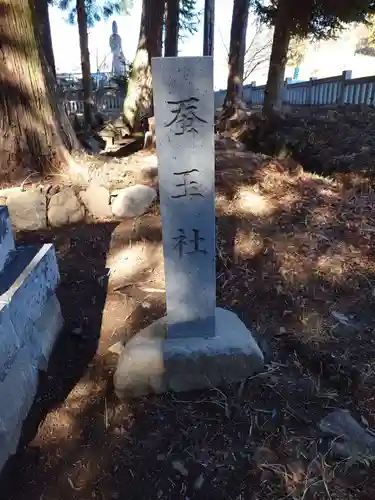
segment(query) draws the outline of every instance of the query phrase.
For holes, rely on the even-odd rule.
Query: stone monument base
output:
[[[117,396],[121,398],[128,396],[139,396],[154,392],[159,393],[170,391],[185,391],[215,387],[225,382],[233,382],[242,380],[262,369],[264,362],[263,355],[251,333],[237,316],[232,311],[216,308],[215,313],[216,333],[214,338],[206,338],[195,337],[176,339],[166,339],[167,327],[166,317],[159,319],[135,335],[125,346],[121,351],[116,371],[114,375],[114,385]]]

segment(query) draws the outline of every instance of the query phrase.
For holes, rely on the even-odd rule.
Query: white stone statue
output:
[[[125,67],[125,59],[122,50],[122,43],[120,35],[118,33],[118,29],[116,21],[113,21],[112,26],[112,33],[109,40],[109,44],[111,49],[113,59],[112,60],[112,74],[116,76],[123,75]]]

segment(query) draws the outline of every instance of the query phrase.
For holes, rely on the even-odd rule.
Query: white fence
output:
[[[375,106],[375,75],[371,76],[353,79],[351,77],[351,71],[344,71],[341,75],[337,76],[320,79],[311,78],[309,81],[293,83],[287,78],[282,89],[282,100],[284,104],[297,105],[307,105],[330,106],[350,104],[358,105],[363,104]],[[258,106],[263,103],[265,86],[257,86],[254,81],[252,84],[243,86],[243,100],[250,106]],[[106,95],[95,102],[98,110],[106,113],[119,112],[123,109],[123,97]],[[73,113],[83,113],[83,101],[71,100],[64,100],[64,105],[68,114]],[[215,92],[215,108],[223,106],[226,90],[220,90]]]
[[[307,105],[330,106],[350,104],[355,105],[363,104],[373,106],[375,106],[375,75],[371,76],[353,79],[351,77],[351,71],[344,71],[342,75],[320,79],[311,78],[309,81],[293,83],[289,79],[285,80],[282,90],[282,101],[284,104],[297,105]],[[243,100],[250,106],[258,106],[263,103],[265,86],[257,86],[254,81],[252,84],[243,86]],[[224,102],[226,90],[215,91],[215,107],[221,107]]]
[[[100,111],[106,113],[114,112],[122,110],[123,106],[124,98],[119,96],[109,96],[107,95],[95,101],[95,104],[99,112]],[[68,114],[73,113],[83,113],[84,105],[84,101],[72,100],[63,100],[63,102],[65,109]]]

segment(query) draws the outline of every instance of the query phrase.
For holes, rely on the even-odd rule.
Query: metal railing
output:
[[[308,81],[292,83],[290,78],[285,80],[282,90],[282,100],[283,104],[296,105],[315,105],[320,106],[351,105],[358,105],[362,104],[375,106],[375,75],[353,79],[351,77],[351,71],[344,71],[341,75],[337,76],[319,79],[312,78]],[[243,100],[250,106],[257,106],[263,103],[264,97],[265,85],[258,86],[253,82],[249,85],[244,85],[243,90]],[[215,108],[223,106],[226,90],[220,90],[215,93]]]

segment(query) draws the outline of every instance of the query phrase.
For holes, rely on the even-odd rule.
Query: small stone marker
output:
[[[213,61],[211,57],[169,58],[153,58],[152,65],[157,148],[159,168],[160,202],[162,221],[166,285],[168,325],[168,338],[193,337],[213,337],[215,333],[214,317],[216,300],[215,269],[214,128]]]
[[[262,368],[264,363],[263,355],[250,332],[243,323],[233,312],[216,307],[215,266],[214,112],[213,77],[213,61],[211,57],[171,58],[154,58],[152,62],[157,151],[159,167],[159,181],[166,283],[167,317],[159,319],[135,335],[124,347],[120,346],[120,355],[114,378],[115,392],[120,398],[129,394],[135,396],[151,392],[182,391],[215,387],[225,381],[235,382],[246,378]],[[118,353],[117,345],[109,349]]]

